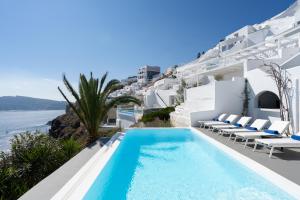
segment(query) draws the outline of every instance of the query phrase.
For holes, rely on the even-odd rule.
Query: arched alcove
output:
[[[279,97],[274,93],[269,91],[265,91],[257,95],[257,106],[258,108],[275,109],[279,109],[280,107],[280,102]]]

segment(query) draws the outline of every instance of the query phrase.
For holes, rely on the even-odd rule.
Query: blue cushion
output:
[[[291,138],[295,140],[299,140],[300,142],[300,135],[292,135]]]
[[[213,121],[219,121],[218,118],[213,118]]]
[[[230,124],[230,121],[226,120],[223,122]]]
[[[242,127],[242,125],[238,123],[235,123],[234,126],[238,127]]]
[[[252,130],[257,131],[257,128],[249,126],[244,127],[249,130]]]
[[[279,134],[279,132],[274,130],[264,130],[265,133],[274,134]]]

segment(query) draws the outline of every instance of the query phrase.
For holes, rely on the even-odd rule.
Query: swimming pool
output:
[[[127,199],[142,200],[147,199],[151,200],[162,199],[182,200],[209,199],[262,199],[266,200],[271,199],[294,199],[279,188],[237,161],[221,150],[189,129],[132,129],[127,131],[123,140],[85,195],[83,200],[120,200]]]
[[[131,116],[134,116],[135,110],[133,109],[119,109],[118,112],[120,114]]]

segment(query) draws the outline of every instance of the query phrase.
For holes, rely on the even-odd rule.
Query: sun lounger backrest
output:
[[[237,120],[239,116],[240,115],[231,115],[225,120],[228,121],[231,123],[236,122],[234,121],[238,121]]]
[[[269,130],[277,131],[281,134],[287,129],[290,123],[289,121],[275,121],[275,123],[274,121],[268,129]]]
[[[255,128],[259,131],[261,130],[265,127],[269,120],[257,119],[249,126]]]
[[[227,115],[228,114],[224,113],[222,114],[218,117],[218,121],[224,121]]]
[[[237,123],[243,126],[243,127],[247,125],[252,118],[253,117],[241,117],[241,118]]]

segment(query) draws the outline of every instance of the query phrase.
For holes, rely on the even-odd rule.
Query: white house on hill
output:
[[[171,120],[174,125],[179,126],[184,126],[197,125],[197,121],[210,119],[223,112],[241,114],[243,109],[243,95],[245,80],[249,80],[247,85],[249,92],[249,115],[255,118],[261,118],[273,120],[279,118],[279,106],[278,91],[274,81],[263,65],[266,63],[275,63],[288,71],[292,82],[289,88],[292,90],[290,99],[292,107],[293,125],[297,132],[299,129],[299,89],[300,67],[300,4],[298,0],[293,5],[283,12],[272,18],[259,24],[251,25],[246,26],[238,30],[227,36],[213,48],[209,50],[198,59],[177,68],[177,76],[178,80],[184,80],[190,88],[185,90],[185,102],[176,107],[176,111],[171,114]]]

